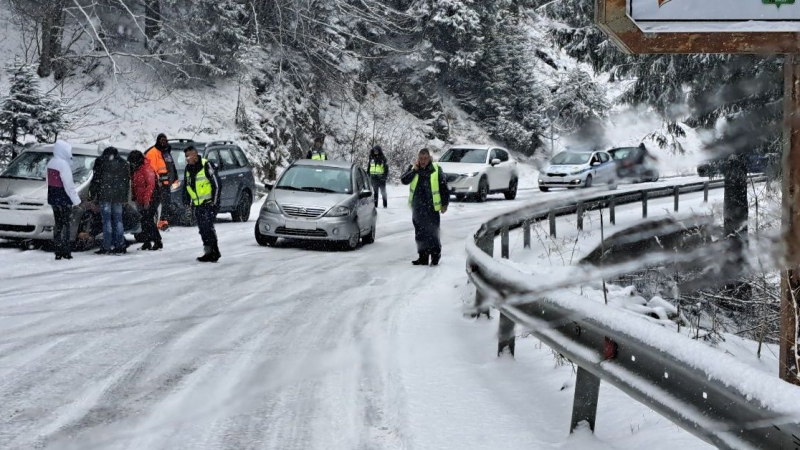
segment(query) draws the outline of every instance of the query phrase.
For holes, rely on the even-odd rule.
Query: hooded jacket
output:
[[[150,208],[157,187],[158,177],[152,167],[144,161],[144,158],[140,152],[133,152],[129,158],[130,163],[133,171],[131,183],[133,200],[139,206],[145,208]]]
[[[367,165],[366,170],[370,177],[377,180],[385,183],[389,177],[389,167],[387,159],[385,155],[380,147],[375,147],[370,153],[369,159]],[[374,163],[383,165],[385,169],[383,175],[374,175],[370,173],[370,166]]]
[[[178,178],[177,169],[173,158],[171,154],[172,147],[169,145],[163,148],[158,145],[159,138],[166,137],[163,133],[158,135],[156,144],[145,152],[145,158],[148,164],[152,167],[159,177],[159,184],[163,186],[168,186],[174,183]]]
[[[116,203],[127,203],[130,195],[130,169],[126,160],[119,156],[118,149],[111,147],[104,149],[102,156],[95,161],[93,177],[90,187],[90,199],[101,202]]]
[[[72,168],[72,146],[66,142],[60,140],[55,143],[53,150],[54,157],[48,162],[47,167],[48,204],[55,206],[71,206],[80,204],[81,200],[79,196],[73,179]]]

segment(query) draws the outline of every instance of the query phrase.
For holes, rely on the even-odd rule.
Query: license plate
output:
[[[286,228],[292,229],[303,230],[316,230],[317,226],[317,222],[312,221],[290,220],[286,220]]]

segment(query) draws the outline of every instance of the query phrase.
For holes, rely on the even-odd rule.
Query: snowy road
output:
[[[175,229],[166,235],[164,252],[135,252],[122,258],[79,254],[70,262],[52,262],[50,253],[0,249],[0,448],[231,449],[258,448],[270,449],[599,448],[667,448],[663,436],[670,436],[669,447],[708,448],[663,419],[614,391],[602,399],[599,427],[606,426],[606,435],[568,437],[566,433],[571,396],[569,367],[553,368],[552,356],[545,349],[527,348],[515,362],[497,360],[492,356],[494,323],[474,323],[461,317],[461,297],[468,295],[464,270],[464,241],[488,218],[542,194],[525,190],[515,202],[454,203],[443,221],[444,258],[440,268],[418,268],[408,264],[415,255],[411,223],[402,189],[396,188],[390,209],[380,211],[378,242],[354,252],[315,249],[285,242],[274,248],[260,248],[253,239],[253,222],[240,224],[223,221],[218,226],[223,257],[218,265],[202,265],[194,261],[201,248],[195,229]],[[521,379],[531,396],[524,401],[517,396]],[[622,402],[619,418],[601,412]],[[530,384],[538,372],[541,383]]]

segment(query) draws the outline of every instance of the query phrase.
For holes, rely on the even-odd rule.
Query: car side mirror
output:
[[[365,199],[370,198],[374,195],[373,194],[372,192],[368,190],[363,190],[365,191],[361,191],[359,195],[359,199]]]
[[[501,164],[502,161],[500,159],[496,158],[491,160],[491,165],[494,166]]]
[[[595,161],[591,163],[591,166],[597,166],[601,165],[601,162],[599,161]]]
[[[264,186],[265,190],[270,191],[272,191],[274,188],[274,184],[264,184]]]

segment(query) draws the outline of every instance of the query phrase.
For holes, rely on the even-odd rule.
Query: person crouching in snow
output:
[[[217,262],[221,256],[218,246],[218,241],[214,226],[214,221],[219,209],[220,186],[214,165],[204,158],[200,158],[199,154],[193,146],[189,146],[184,151],[187,164],[185,170],[183,199],[185,206],[193,208],[195,216],[204,247],[204,255],[196,259],[201,262]]]

